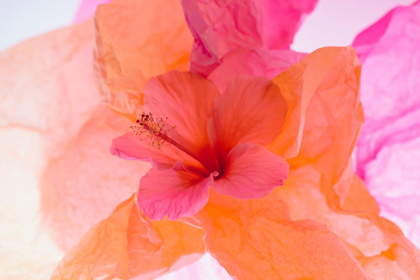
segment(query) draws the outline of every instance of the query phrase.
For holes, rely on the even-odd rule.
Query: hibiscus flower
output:
[[[286,116],[287,106],[277,86],[264,77],[243,77],[232,80],[226,91],[221,96],[213,83],[197,74],[190,73],[170,72],[149,81],[143,92],[145,108],[149,113],[143,113],[133,126],[134,132],[114,140],[111,150],[113,154],[123,158],[151,161],[154,168],[141,179],[138,200],[140,208],[152,219],[160,220],[166,216],[171,220],[194,215],[208,202],[210,185],[218,193],[241,199],[261,198],[269,194],[275,187],[283,185],[283,181],[287,178],[288,165],[284,159],[270,152],[264,147],[270,144],[280,132]]]

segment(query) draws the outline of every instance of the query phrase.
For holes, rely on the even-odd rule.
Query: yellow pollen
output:
[[[168,126],[167,122],[166,122],[168,118],[162,119],[164,118],[155,118],[151,112],[147,114],[143,112],[142,114],[139,114],[139,118],[136,121],[136,125],[129,127],[134,131],[137,136],[140,136],[140,141],[145,140],[149,140],[148,145],[154,146],[160,149],[161,147],[165,146],[168,142],[168,138],[167,134],[170,130],[175,128],[175,126],[171,127]]]

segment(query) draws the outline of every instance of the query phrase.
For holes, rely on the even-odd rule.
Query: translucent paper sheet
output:
[[[420,245],[420,165],[419,157],[420,153],[420,79],[420,53],[419,49],[420,43],[420,1],[409,7],[399,7],[391,11],[379,21],[363,32],[355,39],[354,45],[360,56],[363,64],[362,87],[362,101],[365,109],[366,123],[358,143],[357,158],[357,171],[368,186],[370,191],[380,204],[382,214],[398,223],[410,239],[418,246]]]
[[[250,0],[244,1],[232,1],[226,2],[194,0],[183,0],[182,4],[185,12],[186,20],[195,39],[191,55],[191,70],[206,76],[221,63],[220,59],[229,52],[238,49],[260,49],[271,50],[288,49],[299,26],[303,17],[314,9],[318,0],[300,1],[273,1],[269,0],[259,1]]]
[[[97,81],[103,102],[112,109],[126,114],[137,115],[141,110],[143,102],[143,96],[141,92],[145,84],[150,78],[169,70],[187,70],[192,38],[188,30],[179,1],[173,0],[142,1],[132,0],[118,0],[106,5],[99,6],[95,16],[96,41],[95,50],[95,68],[97,75]]]
[[[92,67],[86,67],[86,62],[92,61],[93,35],[93,20],[83,24],[53,32],[18,45],[0,54],[0,78],[2,87],[0,104],[2,141],[1,154],[1,180],[2,191],[0,211],[2,228],[1,233],[1,240],[2,277],[9,279],[47,279],[57,261],[61,258],[62,252],[51,237],[48,225],[49,215],[56,215],[49,211],[46,216],[41,215],[43,195],[39,183],[45,167],[66,151],[81,127],[89,118],[93,111],[100,103],[93,79]],[[67,243],[67,236],[60,236],[60,244]],[[68,245],[72,246],[80,234]],[[77,200],[78,205],[83,204],[83,200]],[[95,223],[104,217],[99,216]],[[59,185],[64,188],[61,180]],[[73,189],[73,194],[79,193]],[[67,203],[61,200],[63,206]]]
[[[306,56],[287,49],[303,16],[313,9],[316,1],[303,1],[277,5],[273,1],[255,2],[244,10],[232,1],[232,6],[215,6],[203,1],[183,1],[187,22],[177,1],[148,1],[114,0],[111,4],[101,6],[92,20],[33,39],[0,54],[2,148],[2,185],[5,196],[1,196],[0,211],[2,221],[0,259],[6,259],[6,279],[47,279],[54,269],[53,279],[152,279],[190,264],[178,278],[208,279],[209,273],[243,279],[415,279],[420,273],[420,253],[395,224],[379,216],[379,211],[394,220],[416,242],[416,227],[418,171],[414,158],[418,149],[417,95],[411,94],[417,90],[418,4],[408,8],[398,8],[356,39],[354,45],[364,67],[361,76],[359,60],[351,47],[320,49]],[[187,70],[192,45],[190,70],[204,74],[224,93],[230,81],[242,75],[264,76],[275,84],[287,104],[287,112],[274,141],[266,148],[287,160],[291,170],[284,185],[262,199],[242,200],[210,192],[209,203],[194,216],[174,221],[152,221],[137,206],[139,179],[151,168],[149,163],[122,160],[112,156],[109,150],[113,139],[127,132],[143,106],[144,86],[150,78],[172,70]],[[276,22],[272,15],[280,11],[287,23],[271,34],[263,27]],[[357,148],[357,176],[350,159],[364,120],[366,124]],[[207,251],[218,263],[206,256],[208,269],[197,272],[196,262]],[[227,12],[220,22],[214,20],[213,12],[219,9]],[[359,94],[360,78],[362,83],[362,98]],[[378,201],[370,194],[363,179]]]

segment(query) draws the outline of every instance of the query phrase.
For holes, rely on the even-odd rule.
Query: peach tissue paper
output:
[[[84,0],[80,4],[73,24],[22,42],[0,53],[0,185],[0,279],[57,280],[90,279],[291,279],[420,279],[420,62],[420,1],[394,7],[360,32],[349,46],[324,46],[308,53],[294,50],[293,42],[299,29],[325,0],[228,0]]]

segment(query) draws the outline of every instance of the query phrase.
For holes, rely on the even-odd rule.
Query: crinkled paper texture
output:
[[[95,107],[99,105],[98,93],[94,84],[92,67],[86,66],[86,62],[92,61],[93,35],[93,20],[60,30],[24,42],[0,54],[0,82],[2,86],[0,107],[1,115],[0,119],[2,144],[1,149],[1,170],[2,200],[0,204],[1,228],[0,248],[2,277],[9,279],[46,279],[63,253],[49,235],[41,215],[41,203],[42,195],[39,190],[39,180],[45,167],[50,160],[56,159],[64,152],[83,124],[90,116]],[[66,235],[59,238],[66,239]]]
[[[359,97],[360,63],[351,47],[341,48],[321,48],[307,56],[274,79],[274,83],[278,85],[288,105],[289,109],[282,132],[271,145],[271,150],[286,158],[290,158],[289,163],[292,167],[307,164],[313,164],[323,175],[321,188],[331,207],[339,207],[343,202],[347,194],[352,172],[351,155],[363,122],[363,113]]]
[[[290,109],[283,132],[270,149],[287,157],[292,167],[287,184],[262,200],[241,201],[212,193],[209,204],[194,218],[176,222],[153,222],[139,211],[133,196],[127,200],[137,188],[140,177],[149,165],[112,158],[108,151],[111,139],[125,131],[133,115],[142,105],[142,87],[148,78],[172,69],[186,69],[191,42],[179,6],[172,15],[159,9],[168,19],[168,26],[162,34],[154,35],[155,29],[141,37],[137,34],[144,26],[153,27],[151,14],[142,19],[137,16],[140,8],[172,6],[139,1],[118,0],[97,13],[96,77],[101,93],[95,87],[92,68],[93,21],[54,32],[26,42],[0,54],[1,103],[2,169],[6,175],[2,179],[3,193],[1,204],[0,257],[7,260],[0,265],[8,274],[1,274],[8,279],[47,279],[64,251],[72,248],[56,269],[53,279],[77,279],[81,277],[130,279],[156,277],[197,259],[204,252],[203,231],[188,224],[204,227],[206,246],[231,275],[243,279],[266,279],[273,275],[287,279],[369,279],[415,279],[420,273],[420,253],[402,234],[397,226],[378,216],[379,208],[361,180],[355,176],[349,159],[363,119],[358,94],[359,65],[351,48],[331,48],[321,49],[290,68],[304,56],[290,51],[278,52],[264,49],[268,44],[256,50],[234,50],[222,58],[218,53],[209,78],[220,88],[226,87],[226,75],[234,73],[266,76],[278,84]],[[403,80],[402,72],[414,84],[398,82],[408,95],[394,95],[390,100],[401,105],[375,117],[366,113],[367,126],[380,144],[378,157],[358,161],[358,173],[365,179],[377,177],[378,167],[395,168],[387,151],[399,147],[406,149],[404,156],[413,168],[411,174],[399,169],[402,176],[417,174],[412,158],[417,150],[417,123],[405,120],[415,121],[417,101],[410,99],[408,94],[416,90],[415,71],[385,71],[393,68],[405,70],[409,56],[393,61],[391,53],[400,56],[409,50],[415,52],[418,4],[412,9],[395,9],[385,31],[380,31],[374,47],[365,52],[356,47],[367,69],[387,60],[381,75],[389,79]],[[415,188],[403,188],[410,191],[401,196],[392,188],[389,197],[379,200],[383,211],[388,206],[410,205],[417,211]],[[152,48],[161,42],[175,42],[175,52],[162,55],[163,49]],[[151,42],[150,52],[138,54],[127,46],[143,46],[144,41]],[[404,21],[404,40],[396,40],[398,27]],[[116,23],[109,19],[123,22],[124,30],[115,29]],[[403,220],[414,219],[408,207]],[[403,178],[415,187],[416,177]],[[374,193],[376,181],[366,180]],[[248,61],[242,70],[236,62]],[[112,110],[101,105],[99,95]],[[393,121],[388,129],[382,120]],[[368,100],[367,107],[377,104]],[[381,108],[390,109],[385,102]],[[365,141],[360,149],[368,147]],[[119,12],[127,17],[118,18]],[[123,33],[127,41],[120,40]],[[164,57],[163,62],[155,57]]]
[[[190,70],[206,76],[215,68],[222,63],[220,59],[229,52],[239,49],[247,49],[252,50],[256,49],[273,50],[288,49],[299,27],[303,17],[314,9],[317,0],[296,1],[256,0],[207,1],[201,0],[181,0],[188,25],[194,38],[194,43],[191,55]]]
[[[101,93],[102,101],[113,110],[126,114],[135,116],[142,110],[143,100],[142,90],[146,82],[151,78],[170,70],[186,70],[192,42],[192,38],[188,30],[179,1],[175,0],[115,0],[109,4],[99,6],[95,15],[96,37],[95,60],[95,68],[97,76],[97,82]]]
[[[420,252],[402,234],[398,227],[386,220],[378,216],[378,207],[372,196],[368,193],[364,184],[357,176],[353,177],[348,196],[341,210],[331,210],[319,188],[320,174],[308,164],[291,172],[290,179],[284,188],[278,189],[272,198],[283,201],[289,205],[292,218],[297,219],[309,219],[318,221],[329,228],[341,241],[358,261],[366,273],[374,279],[415,279],[420,272]],[[339,277],[336,279],[347,279]]]
[[[150,168],[148,164],[137,162],[129,162],[118,160],[109,153],[109,146],[113,138],[117,135],[124,132],[131,122],[103,106],[98,106],[92,113],[91,117],[80,129],[78,133],[67,145],[65,150],[60,156],[49,161],[41,178],[40,189],[42,194],[41,201],[41,209],[45,224],[51,229],[51,234],[62,249],[67,250],[71,248],[91,226],[108,216],[118,203],[129,197],[137,190],[139,182],[138,176],[144,175]]]
[[[381,206],[381,214],[398,223],[407,235],[416,245],[420,247],[420,92],[420,1],[411,6],[395,8],[379,21],[358,35],[354,42],[355,47],[361,58],[363,64],[362,87],[362,101],[365,108],[366,123],[357,146],[357,171]]]
[[[229,273],[233,277],[240,279],[368,279],[360,266],[337,237],[325,226],[314,220],[293,221],[290,217],[287,205],[280,200],[235,200],[229,197],[217,195],[213,193],[212,198],[205,208],[195,216],[206,232],[206,243],[209,251]]]
[[[77,246],[70,250],[58,266],[51,279],[132,279],[140,275],[142,279],[153,279],[162,274],[167,272],[169,268],[175,269],[198,259],[205,250],[204,244],[202,240],[204,232],[202,230],[177,221],[173,222],[168,220],[156,221],[151,220],[141,213],[136,202],[135,196],[119,205],[109,217],[92,228],[81,240]]]

